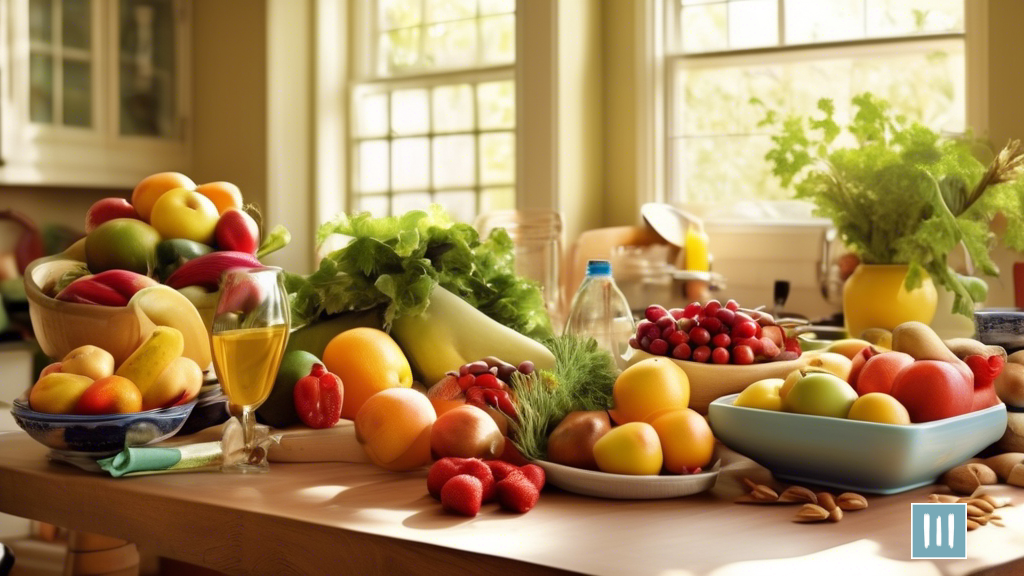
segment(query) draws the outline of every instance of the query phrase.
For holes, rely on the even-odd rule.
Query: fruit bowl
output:
[[[116,454],[128,446],[144,446],[158,442],[177,434],[197,402],[193,401],[183,405],[128,414],[90,415],[51,414],[31,410],[24,397],[14,400],[11,412],[17,424],[35,440],[61,454],[69,456],[103,457]]]
[[[638,500],[643,499],[663,499],[687,496],[706,491],[713,487],[719,474],[721,464],[716,453],[714,463],[710,470],[701,473],[681,475],[634,475],[614,474],[571,467],[546,461],[537,461],[533,462],[545,470],[547,482],[566,491],[588,496],[612,499]]]
[[[944,472],[970,458],[1002,436],[1007,424],[1007,410],[1003,404],[951,418],[911,425],[894,425],[733,406],[738,393],[719,398],[710,404],[708,415],[715,437],[732,449],[751,458],[771,470],[776,477],[794,482],[809,483],[859,492],[894,494],[932,483]]]
[[[815,354],[812,352],[803,354],[795,360],[745,365],[703,363],[669,358],[686,372],[690,386],[689,408],[706,415],[713,400],[727,394],[738,393],[751,383],[765,378],[784,378],[794,370],[805,367]],[[640,350],[634,350],[628,362],[630,366],[648,358],[667,358],[663,356],[656,356]]]

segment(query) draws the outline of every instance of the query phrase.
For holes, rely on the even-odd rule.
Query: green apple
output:
[[[858,396],[854,389],[844,380],[832,374],[821,372],[813,372],[806,375],[796,381],[783,399],[783,406],[786,411],[805,414],[841,418],[846,418],[853,403],[857,400]]]
[[[120,218],[104,222],[98,226],[86,237],[85,246],[86,260],[89,270],[94,273],[117,269],[135,272],[139,274],[148,275],[155,269],[156,247],[161,240],[160,234],[151,226],[137,219]]]
[[[164,238],[181,238],[204,244],[212,244],[219,214],[215,204],[207,197],[195,191],[177,188],[162,194],[153,205],[150,222]]]
[[[755,382],[746,387],[734,401],[734,405],[744,407],[776,411],[782,411],[782,399],[780,395],[781,388],[785,381],[779,378],[770,378]]]

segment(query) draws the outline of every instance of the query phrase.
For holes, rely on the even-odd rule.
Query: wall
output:
[[[633,1],[612,0],[602,3],[602,37],[604,72],[602,79],[603,93],[603,173],[604,186],[603,225],[610,226],[635,224],[639,221],[640,191],[637,185],[637,177],[639,172],[637,154],[639,133],[636,121],[638,103],[636,90],[635,67],[640,40],[636,33],[638,26],[638,11]]]

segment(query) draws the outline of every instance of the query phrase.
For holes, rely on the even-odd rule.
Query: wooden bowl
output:
[[[707,414],[709,404],[719,397],[740,392],[750,384],[759,380],[769,378],[784,378],[794,370],[805,367],[816,354],[804,352],[797,360],[745,365],[723,365],[670,359],[687,373],[690,386],[690,396],[689,407],[702,414]],[[635,350],[628,362],[630,366],[640,361],[651,358],[666,358],[662,356],[655,356],[640,350]]]
[[[31,263],[25,271],[24,280],[31,321],[36,338],[43,352],[49,357],[59,359],[75,348],[85,345],[94,345],[111,353],[118,366],[138,347],[144,336],[136,313],[128,307],[99,306],[60,301],[48,296],[42,291],[41,284],[45,283],[49,272],[48,268],[66,257],[59,255],[52,257],[39,259]]]

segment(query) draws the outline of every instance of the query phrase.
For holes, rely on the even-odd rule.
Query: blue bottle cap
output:
[[[587,276],[611,276],[611,266],[609,261],[605,260],[589,260],[587,267]]]

